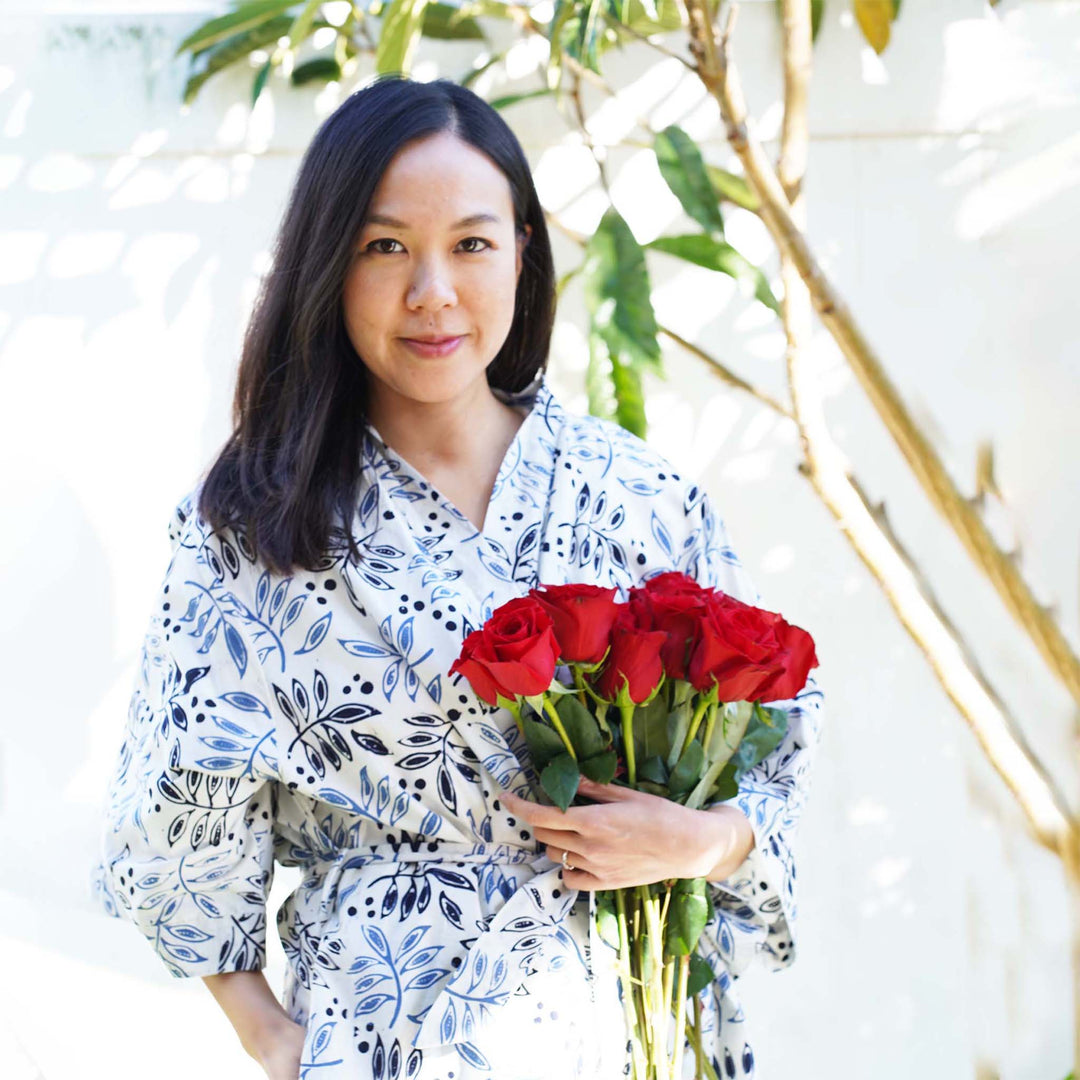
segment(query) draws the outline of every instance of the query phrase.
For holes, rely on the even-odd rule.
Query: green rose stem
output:
[[[686,1020],[686,1034],[695,1048],[697,1067],[696,1076],[698,1080],[720,1080],[704,1053],[701,1036],[701,1016],[702,1008],[699,996],[695,994],[694,1001],[694,1008],[695,1018],[693,1028],[690,1021]]]
[[[545,712],[559,735],[569,754],[575,761],[578,759],[572,743],[553,704],[545,692],[543,696],[543,707]]]
[[[510,711],[523,738],[525,735],[523,723],[521,715],[521,704],[519,699],[508,699],[499,694],[497,697],[497,704],[506,708]]]
[[[677,957],[678,975],[675,1010],[676,1022],[676,1035],[671,1068],[671,1077],[675,1080],[681,1080],[682,1072],[682,1059],[685,1040],[682,1036],[682,1021],[685,1015],[686,991],[689,972],[690,954]]]
[[[670,1012],[670,1001],[664,994],[663,930],[659,918],[659,898],[653,897],[648,885],[638,885],[637,889],[643,907],[646,926],[646,946],[650,951],[652,963],[647,986],[646,1006],[650,1019],[650,1064],[657,1079],[666,1078],[667,1056],[667,1023]]]
[[[633,731],[633,718],[636,707],[633,702],[625,703],[620,701],[618,705],[622,724],[623,738],[627,769],[627,780],[630,787],[636,787],[636,761]]]
[[[635,1004],[638,994],[632,980],[631,969],[631,956],[627,923],[625,889],[615,889],[615,896],[619,942],[618,964],[620,976],[623,980],[622,1001],[628,1029],[630,1035],[633,1066],[635,1080],[645,1077],[646,1062],[638,1014]]]
[[[680,754],[686,750],[696,735],[706,709],[711,707],[715,710],[718,698],[718,684],[714,681],[711,688],[700,696],[696,707],[684,742],[681,748]]]

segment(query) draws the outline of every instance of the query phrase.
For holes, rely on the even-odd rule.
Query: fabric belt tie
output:
[[[344,871],[375,864],[423,862],[522,865],[534,873],[507,898],[469,948],[459,967],[428,1007],[411,1045],[422,1048],[472,1041],[497,1023],[499,1009],[532,975],[580,964],[583,978],[589,978],[589,962],[564,922],[578,897],[578,890],[566,887],[561,878],[561,866],[532,848],[514,845],[436,841],[438,850],[430,851],[426,843],[418,847],[382,845],[366,849],[351,849],[315,861],[305,868],[323,878],[319,906],[323,918],[329,918],[336,908],[340,877]],[[591,931],[593,897],[589,897]]]

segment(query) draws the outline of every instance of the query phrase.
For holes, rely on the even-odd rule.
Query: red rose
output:
[[[549,688],[553,678],[559,650],[551,618],[540,604],[527,596],[511,600],[496,609],[482,627],[465,637],[460,655],[450,668],[450,674],[463,673],[478,696],[490,704],[497,705],[497,695],[511,699],[539,694]]]
[[[620,608],[611,633],[611,650],[596,683],[597,693],[614,702],[625,682],[629,697],[636,705],[649,697],[664,676],[664,666],[659,653],[668,636],[663,632],[644,629],[636,625],[633,614],[627,604]]]
[[[528,595],[540,604],[552,619],[561,659],[566,662],[595,663],[602,658],[608,646],[611,629],[617,615],[618,607],[615,597],[618,589],[571,583],[530,590]]]
[[[817,665],[812,639],[805,631],[789,625],[779,614],[746,604],[722,592],[715,592],[709,599],[706,612],[699,626],[699,640],[692,653],[688,671],[689,681],[699,690],[708,690],[715,679],[718,685],[718,698],[722,701],[768,701],[792,697],[804,686],[809,668]],[[797,681],[798,685],[789,693],[777,692],[786,690]]]
[[[661,658],[668,678],[686,679],[689,658],[699,633],[698,628],[701,620],[704,616],[708,591],[692,578],[679,572],[665,572],[630,590],[629,603],[634,613],[636,624],[641,628],[665,631],[666,640],[661,650]]]

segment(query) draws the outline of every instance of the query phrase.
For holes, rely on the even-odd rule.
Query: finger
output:
[[[558,830],[582,830],[582,826],[586,825],[590,816],[587,812],[590,807],[571,807],[565,812],[554,806],[547,806],[528,800],[519,798],[508,792],[505,792],[499,797],[514,814],[532,826],[541,826]]]
[[[612,784],[603,784],[582,776],[579,782],[579,792],[594,800],[610,802],[615,801],[629,801],[650,795],[646,792],[641,792],[628,787]]]
[[[584,837],[580,834],[573,830],[558,830],[536,825],[532,830],[534,838],[540,842],[546,844],[551,843],[574,850],[582,851],[584,847]]]

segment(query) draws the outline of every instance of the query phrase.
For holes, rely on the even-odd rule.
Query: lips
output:
[[[444,356],[454,351],[465,338],[466,335],[418,338],[401,338],[405,346],[418,355],[427,357]]]

